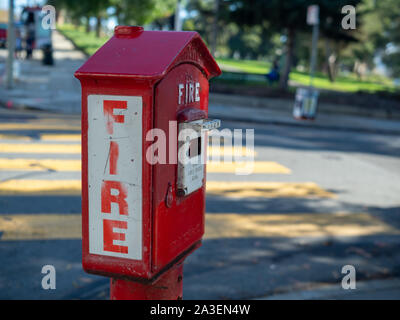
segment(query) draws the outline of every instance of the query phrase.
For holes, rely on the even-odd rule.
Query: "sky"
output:
[[[45,1],[43,0],[14,0],[14,3],[16,14],[19,14],[22,9],[22,7],[27,6],[33,6],[42,4]],[[0,9],[7,9],[8,7],[9,0],[0,0]]]

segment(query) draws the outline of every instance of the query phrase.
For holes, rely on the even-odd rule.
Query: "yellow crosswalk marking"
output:
[[[39,138],[43,141],[79,141],[80,143],[81,139],[81,135],[79,134],[41,134]]]
[[[232,238],[267,238],[280,237],[284,238],[303,237],[337,237],[342,236],[355,237],[381,234],[390,235],[400,235],[400,230],[387,224],[379,219],[367,213],[326,213],[312,214],[308,213],[298,214],[241,214],[226,213],[222,214],[206,214],[206,228],[205,239]],[[4,241],[17,240],[73,239],[81,239],[81,214],[17,214],[15,215],[0,215],[0,240]]]
[[[364,236],[376,234],[387,234],[396,235],[400,234],[400,230],[389,225],[367,213],[331,213],[277,214],[234,214],[225,213],[221,214],[207,214],[206,218],[205,237],[207,239],[223,238],[276,237],[312,237],[335,236]]]
[[[7,134],[0,134],[0,140],[11,140],[26,141],[30,141],[33,139],[30,137],[25,135]]]
[[[232,157],[255,157],[257,154],[257,152],[253,150],[248,149],[245,147],[235,149],[232,147],[218,147],[208,146],[207,151],[207,153],[209,157],[210,160],[212,156],[213,157],[221,157],[225,156]]]
[[[72,125],[80,125],[80,119],[77,117],[67,117],[69,116],[64,114],[62,118],[58,117],[51,117],[39,118],[28,121],[24,123],[35,124],[53,124]]]
[[[9,170],[17,170],[42,171],[50,169],[50,170],[63,171],[81,171],[81,160],[48,159],[4,159],[0,158],[0,169]],[[253,173],[288,174],[292,171],[289,169],[275,162],[255,162],[252,171]],[[207,165],[207,172],[214,173],[234,173],[243,169],[246,169],[247,164],[239,163],[222,163],[209,162]]]
[[[44,171],[48,170],[63,171],[81,171],[81,160],[75,160],[53,159],[4,159],[0,158],[0,169],[6,170],[29,171]]]
[[[30,143],[28,144],[23,143],[19,144],[0,144],[0,152],[3,153],[47,153],[51,154],[52,153],[75,154],[81,152],[81,148],[80,144],[38,144]]]
[[[299,183],[279,182],[229,182],[207,181],[207,193],[225,197],[239,198],[258,197],[264,198],[279,197],[317,197],[330,198],[335,197],[335,194],[325,191],[316,184],[312,182]],[[4,182],[0,182],[0,194],[55,194],[78,195],[81,191],[81,184],[80,180],[9,180]]]
[[[298,183],[288,182],[230,182],[208,181],[207,184],[207,193],[220,196],[235,198],[262,197],[319,197],[330,198],[335,197],[335,194],[324,190],[315,183],[311,182]]]
[[[80,126],[71,124],[61,123],[0,123],[0,131],[19,130],[66,130],[79,131],[81,130]]]
[[[270,161],[256,161],[252,163],[240,162],[215,162],[211,161],[207,163],[207,172],[212,173],[244,173],[249,172],[253,173],[278,174],[290,174],[291,170],[278,163]]]
[[[33,215],[19,214],[17,215],[0,215],[0,240],[6,241],[9,240],[34,240],[57,239],[81,239],[81,214],[37,214]]]
[[[37,140],[46,141],[62,141],[69,142],[67,141],[76,142],[80,142],[81,140],[81,135],[77,134],[43,134],[39,135],[39,139],[26,135],[8,134],[0,134],[0,140],[8,140],[29,141],[39,141]]]
[[[9,153],[80,153],[81,149],[80,144],[50,144],[28,143],[0,143],[0,152]],[[81,137],[82,136],[73,134],[69,135],[44,134],[40,136],[42,141],[80,141]],[[234,157],[233,149],[216,148],[208,147],[209,156],[214,155],[223,161],[223,156]],[[5,135],[1,135],[0,139],[15,139],[27,141],[32,141],[33,139],[27,136]],[[239,156],[248,157],[252,157],[256,155],[256,153],[251,153],[244,148],[236,154]],[[271,166],[273,162],[264,162]]]
[[[39,195],[39,194],[52,195],[81,195],[81,180],[9,180],[4,182],[0,182],[0,195],[30,194]]]

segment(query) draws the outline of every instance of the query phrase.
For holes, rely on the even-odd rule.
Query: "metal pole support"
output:
[[[14,16],[14,0],[9,0],[8,24],[7,33],[7,46],[8,54],[6,62],[7,73],[6,84],[6,88],[8,89],[12,89],[13,87],[13,81],[14,73],[13,69],[14,65],[15,43],[15,39]]]
[[[183,284],[183,262],[177,264],[163,274],[157,279],[154,282],[147,284],[127,280],[111,278],[110,285],[110,299],[113,300],[182,300]]]
[[[317,59],[318,40],[319,36],[319,25],[318,23],[313,25],[312,40],[311,58],[310,65],[310,88],[312,88],[313,84],[313,80],[315,72],[316,65]]]
[[[180,16],[180,14],[182,10],[182,0],[178,0],[176,4],[175,17],[174,23],[174,27],[175,31],[182,31],[182,20]]]

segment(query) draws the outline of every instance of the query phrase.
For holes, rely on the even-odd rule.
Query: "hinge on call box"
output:
[[[217,119],[200,119],[202,120],[197,120],[190,123],[189,121],[189,123],[190,125],[185,128],[190,127],[193,129],[199,130],[208,131],[219,128],[221,124],[221,120]]]
[[[202,125],[202,129],[205,130],[210,130],[219,128],[221,125],[221,120],[217,119],[204,119]]]

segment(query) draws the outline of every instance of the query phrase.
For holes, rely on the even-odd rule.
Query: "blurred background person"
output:
[[[31,12],[29,12],[28,17],[25,23],[26,33],[26,58],[29,59],[32,57],[33,47],[34,49],[35,37],[35,27],[34,14]]]

